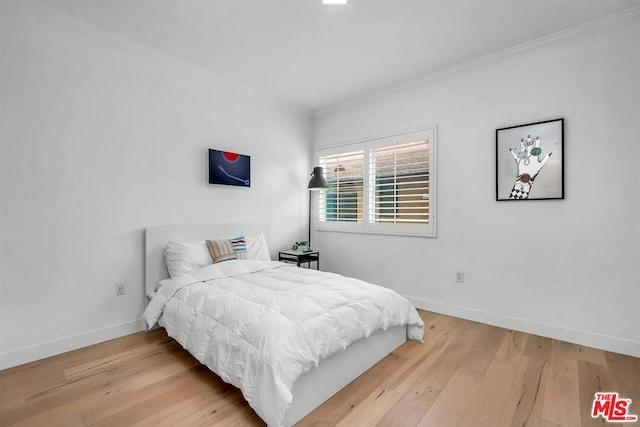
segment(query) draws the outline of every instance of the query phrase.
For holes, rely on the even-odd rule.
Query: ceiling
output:
[[[372,91],[391,86],[601,18],[640,5],[640,0],[352,0],[347,6],[325,6],[314,0],[35,0],[40,3],[115,34],[213,72],[312,112]]]

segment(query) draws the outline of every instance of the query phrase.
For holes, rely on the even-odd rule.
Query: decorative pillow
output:
[[[244,236],[240,236],[236,238],[229,239],[234,249],[235,253],[237,259],[248,259],[248,254],[246,241]]]
[[[174,278],[206,266],[212,264],[213,261],[206,244],[204,240],[195,242],[181,242],[169,241],[165,250],[165,262],[171,278]]]
[[[220,239],[216,240],[205,240],[211,257],[215,263],[236,259],[237,258],[235,250],[233,245],[230,239]]]

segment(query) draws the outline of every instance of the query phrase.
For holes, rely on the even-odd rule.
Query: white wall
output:
[[[436,124],[438,128],[438,238],[432,239],[314,232],[316,245],[322,252],[324,268],[384,284],[411,298],[418,306],[471,319],[640,356],[640,264],[638,256],[640,201],[638,122],[640,115],[640,17],[637,13],[622,20],[504,54],[440,75],[326,110],[315,119],[315,142],[317,147]],[[566,200],[558,201],[495,202],[495,132],[496,128],[565,117],[565,142]],[[455,270],[465,271],[465,283],[455,284]]]
[[[307,235],[307,180],[311,165],[311,120],[305,115],[226,80],[27,2],[1,1],[0,6],[0,369],[141,329],[143,303],[143,229],[150,225],[246,221],[271,222],[271,253]],[[252,188],[207,185],[207,148],[224,149],[252,155]],[[128,281],[128,294],[115,296],[115,281]]]

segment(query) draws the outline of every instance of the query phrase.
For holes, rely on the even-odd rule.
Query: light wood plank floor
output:
[[[558,426],[616,426],[589,416],[595,391],[617,391],[621,397],[633,399],[629,412],[640,416],[640,359],[589,348],[428,312],[419,311],[426,324],[425,344],[407,342],[300,422],[299,426]],[[132,335],[0,372],[0,426],[264,426],[236,389],[226,384],[200,364],[160,329]]]

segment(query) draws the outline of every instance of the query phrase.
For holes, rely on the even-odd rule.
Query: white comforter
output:
[[[284,263],[249,260],[234,260],[205,267],[190,274],[162,281],[158,292],[145,310],[144,318],[150,328],[159,320],[169,334],[201,362],[215,372],[225,381],[238,387],[257,414],[271,426],[282,426],[293,397],[291,391],[294,383],[299,376],[318,364],[321,359],[343,350],[351,343],[380,329],[407,324],[408,338],[419,341],[423,340],[424,324],[411,304],[404,298],[389,289],[331,273],[299,268]]]

